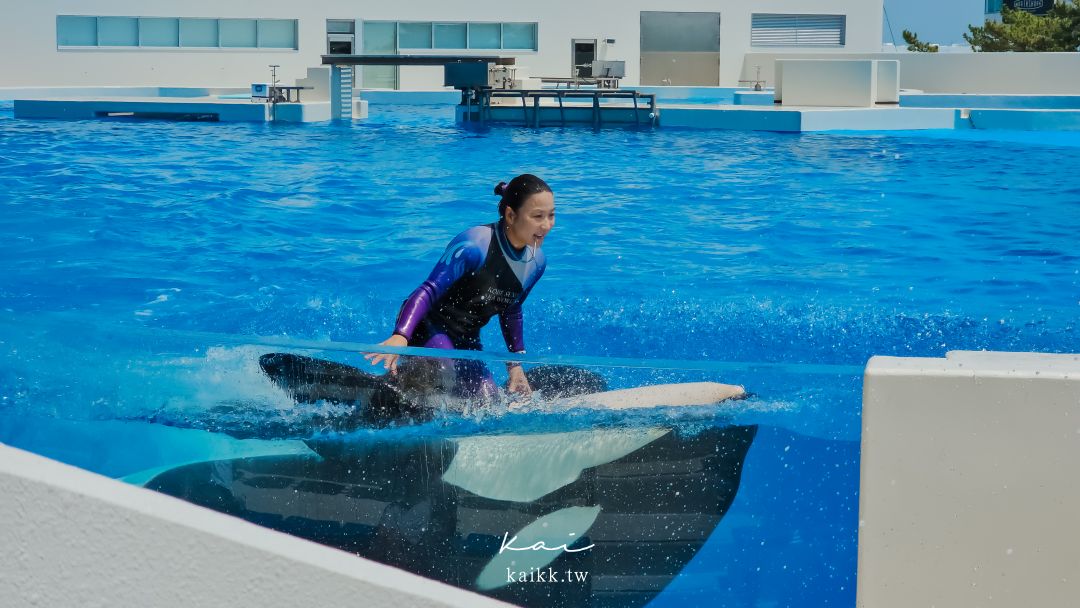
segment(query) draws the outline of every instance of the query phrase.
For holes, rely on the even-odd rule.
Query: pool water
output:
[[[752,429],[729,505],[713,506],[699,540],[685,539],[678,575],[637,581],[639,594],[565,595],[564,605],[855,605],[861,369],[871,355],[940,357],[950,349],[1077,352],[1080,271],[1074,237],[1080,231],[1080,135],[950,133],[792,134],[693,131],[675,129],[477,129],[455,125],[450,107],[372,106],[370,119],[352,124],[264,125],[162,121],[21,121],[0,104],[0,440],[131,482],[163,485],[181,466],[234,462],[235,471],[263,471],[268,461],[311,460],[314,437],[369,455],[373,445],[392,445],[371,476],[473,439],[610,431],[625,439],[645,429],[669,429],[679,440],[664,450],[649,444],[622,457],[675,461],[726,429]],[[708,380],[745,385],[754,394],[744,401],[686,415],[672,408],[624,415],[589,411],[452,414],[418,425],[341,433],[311,426],[312,410],[293,404],[258,371],[259,354],[315,346],[321,356],[362,364],[348,343],[374,344],[389,335],[399,303],[426,275],[448,240],[463,228],[495,220],[494,183],[530,171],[546,179],[556,192],[557,225],[545,244],[549,268],[524,307],[529,355],[590,364],[617,389],[647,383]],[[607,490],[588,482],[528,501],[527,511],[596,508]],[[404,534],[426,520],[419,510],[367,530],[369,543],[356,551],[397,564],[374,529]],[[482,334],[490,351],[502,350],[495,323]],[[620,465],[588,451],[581,457],[598,467]],[[419,480],[445,474],[445,468],[416,469]],[[224,486],[235,492],[247,472]]]

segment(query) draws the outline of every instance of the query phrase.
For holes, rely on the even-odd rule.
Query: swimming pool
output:
[[[180,465],[264,454],[308,462],[306,414],[291,409],[257,371],[256,357],[271,348],[254,335],[321,344],[326,356],[357,362],[333,344],[384,339],[400,302],[426,274],[449,238],[465,227],[494,219],[493,183],[525,170],[546,177],[556,190],[558,225],[545,246],[550,268],[525,307],[530,354],[580,356],[621,386],[639,382],[712,379],[745,385],[756,395],[722,416],[652,412],[639,417],[541,412],[447,418],[415,427],[367,431],[330,438],[368,459],[372,445],[390,445],[393,458],[369,469],[380,475],[472,438],[607,431],[624,438],[649,428],[675,429],[669,454],[722,443],[723,429],[744,429],[740,480],[727,508],[696,542],[690,537],[678,576],[645,580],[651,605],[854,605],[861,367],[871,354],[938,356],[953,348],[1076,352],[1080,276],[1073,242],[1080,224],[1080,188],[1071,177],[1080,159],[1076,136],[1032,134],[784,134],[628,129],[466,129],[454,124],[448,107],[381,107],[364,123],[319,125],[183,124],[151,121],[15,121],[9,104],[0,106],[0,193],[5,220],[0,226],[2,340],[0,440],[116,477],[140,483]],[[242,423],[278,431],[250,441],[185,429]],[[682,370],[614,367],[603,358],[682,360]],[[221,420],[217,406],[244,403],[238,417]],[[261,472],[264,461],[246,460],[234,470]],[[488,327],[484,343],[498,350],[498,329]],[[592,508],[574,493],[562,505]],[[596,600],[568,594],[567,605]],[[645,575],[629,567],[615,576]]]

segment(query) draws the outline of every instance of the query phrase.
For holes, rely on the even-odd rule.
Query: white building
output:
[[[330,0],[301,3],[274,0],[225,2],[205,0],[172,3],[131,0],[40,0],[22,5],[16,16],[0,21],[0,87],[77,86],[173,86],[240,87],[269,78],[269,64],[276,64],[282,82],[301,77],[329,51],[380,54],[473,54],[514,56],[529,76],[567,77],[594,59],[625,60],[626,84],[653,84],[734,86],[751,71],[743,63],[747,52],[873,52],[881,50],[882,0],[671,0],[671,4],[628,0],[604,0],[588,3],[559,0],[535,3],[513,3],[484,0],[460,4],[430,0],[405,0],[385,4]],[[363,86],[413,89],[441,87],[441,67],[366,67]]]

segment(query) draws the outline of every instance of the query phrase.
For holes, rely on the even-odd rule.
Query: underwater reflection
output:
[[[524,606],[634,607],[644,605],[662,591],[701,548],[735,499],[746,455],[757,430],[757,426],[726,426],[689,433],[669,428],[613,428],[542,434],[380,440],[350,436],[306,440],[316,455],[288,455],[215,461],[182,466],[156,476],[147,487],[272,528],[499,599]]]

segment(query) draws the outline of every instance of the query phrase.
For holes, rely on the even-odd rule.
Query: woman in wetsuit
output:
[[[501,328],[508,350],[513,353],[524,353],[522,304],[545,270],[545,259],[541,247],[555,220],[554,196],[550,188],[542,179],[530,174],[524,174],[495,186],[495,194],[500,195],[498,222],[467,229],[453,239],[429,276],[405,301],[399,313],[393,334],[380,344],[388,346],[417,346],[448,349],[481,350],[479,331],[494,315],[499,315]],[[494,387],[490,372],[481,362],[461,360],[455,363],[458,379],[466,393],[490,393]],[[520,363],[508,363],[508,391],[529,395],[531,389]],[[391,373],[397,369],[398,354],[365,354],[372,364],[382,363]]]

